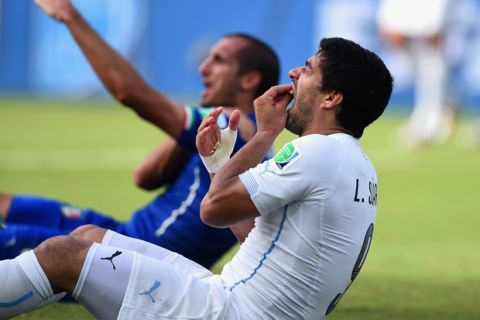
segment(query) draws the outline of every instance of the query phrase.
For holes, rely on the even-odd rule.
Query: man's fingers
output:
[[[197,131],[198,132],[204,128],[205,127],[216,123],[219,115],[223,112],[223,107],[218,107],[209,113],[202,121]]]
[[[223,107],[218,107],[209,114],[202,122],[199,127],[197,131],[197,136],[196,143],[198,151],[202,156],[206,156],[210,155],[214,152],[220,141],[221,137],[220,133],[220,129],[217,124],[218,117],[223,111]]]
[[[222,114],[223,111],[223,107],[219,107],[217,108],[211,112],[204,118],[197,131],[198,132],[203,129],[203,128],[212,124],[216,123],[219,115]]]
[[[213,124],[215,124],[216,120],[212,115],[210,115],[203,119],[197,131],[197,133],[198,133],[205,128],[212,125]]]
[[[204,156],[208,155],[209,151],[207,133],[209,128],[205,128],[203,129],[198,131],[196,139],[196,143],[197,149],[200,154]]]
[[[35,0],[35,4],[43,10],[49,15],[50,15],[50,13],[44,2],[45,1],[39,0]]]
[[[216,107],[218,108],[214,108],[216,109],[209,114],[214,117],[216,121],[216,119],[217,119],[219,115],[223,113],[223,107]]]
[[[204,128],[198,132],[196,141],[198,152],[203,156],[207,156],[211,154],[214,150],[217,143],[219,139],[218,138],[213,127],[209,126]]]
[[[288,103],[292,96],[291,97],[292,84],[285,84],[281,85],[277,85],[272,87],[268,90],[261,96],[254,101],[254,105],[257,106],[266,104],[271,105],[276,108],[286,107]]]
[[[289,94],[292,89],[292,84],[282,84],[284,85],[279,85],[271,87],[270,89],[266,91],[264,95],[270,97],[274,99],[276,99],[287,94]]]
[[[239,110],[234,110],[230,116],[229,123],[229,128],[232,130],[237,130],[239,121],[241,115]]]
[[[72,15],[76,11],[70,0],[35,0],[35,4],[41,8],[46,14],[55,19],[62,22],[66,22]]]

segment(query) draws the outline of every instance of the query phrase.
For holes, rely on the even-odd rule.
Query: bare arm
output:
[[[254,104],[257,117],[258,131],[250,141],[231,159],[225,164],[213,178],[209,191],[201,203],[201,218],[206,224],[217,227],[229,227],[259,215],[258,211],[252,201],[248,192],[239,178],[240,174],[257,165],[262,159],[284,127],[286,120],[286,107],[290,98],[291,84],[273,87],[260,97],[255,100]],[[218,136],[215,121],[207,117],[200,127],[197,137],[197,148],[202,155],[210,154]]]
[[[174,180],[189,157],[189,152],[178,145],[175,140],[169,138],[158,146],[138,165],[134,173],[134,179],[137,186],[146,190],[154,190]]]
[[[184,114],[179,104],[165,95],[157,91],[147,83],[143,79],[130,64],[106,43],[90,26],[71,3],[70,0],[34,0],[51,17],[64,23],[83,52],[98,76],[112,96],[124,105],[129,107],[141,117],[155,125],[174,138],[180,136]]]

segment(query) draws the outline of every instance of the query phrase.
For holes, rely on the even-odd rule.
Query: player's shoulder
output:
[[[288,167],[303,167],[303,169],[318,170],[324,170],[328,168],[336,167],[341,161],[345,152],[345,143],[340,139],[326,135],[312,134],[297,138],[285,144],[275,156],[272,160],[282,169],[286,169]]]
[[[358,147],[358,140],[349,135],[340,133],[341,134],[333,134],[329,135],[315,134],[306,135],[298,138],[292,141],[292,142],[301,153],[307,154],[312,157],[321,156],[327,153],[331,156],[333,156],[337,153],[341,153],[347,148],[354,147]]]

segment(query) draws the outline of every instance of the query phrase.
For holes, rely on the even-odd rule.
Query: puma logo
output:
[[[144,295],[149,297],[151,299],[152,303],[155,303],[155,299],[152,297],[152,293],[158,289],[161,285],[160,281],[156,280],[155,280],[150,289],[143,292],[139,293],[140,295]]]
[[[100,258],[102,260],[109,260],[111,263],[113,267],[113,270],[116,270],[115,264],[113,263],[113,259],[121,254],[122,254],[122,252],[118,250],[116,252],[111,255],[113,256]]]

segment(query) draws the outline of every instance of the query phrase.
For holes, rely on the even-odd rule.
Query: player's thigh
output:
[[[177,265],[171,265],[165,261],[161,261],[142,255],[136,254],[132,272],[119,316],[119,319],[155,319],[159,317],[171,319],[216,319],[225,313],[225,307],[227,303],[227,296],[220,278],[214,275],[207,277],[200,278],[195,275],[180,271]]]

